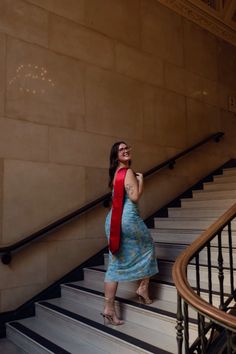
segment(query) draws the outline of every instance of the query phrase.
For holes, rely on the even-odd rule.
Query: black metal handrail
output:
[[[12,257],[12,253],[23,248],[42,237],[47,235],[53,231],[65,225],[69,222],[77,218],[82,214],[92,209],[98,205],[103,203],[106,207],[111,197],[111,192],[105,194],[91,202],[60,219],[50,224],[38,231],[15,243],[11,245],[0,248],[1,260],[3,264],[10,264]],[[173,169],[175,164],[177,160],[191,152],[197,148],[203,145],[212,140],[218,143],[223,136],[224,136],[224,132],[217,132],[200,141],[199,143],[195,144],[189,148],[184,150],[181,152],[150,169],[143,174],[144,178],[146,178],[154,174],[158,171],[166,167]]]

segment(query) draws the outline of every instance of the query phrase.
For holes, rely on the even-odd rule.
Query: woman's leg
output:
[[[149,297],[149,282],[150,278],[145,278],[140,281],[139,286],[136,292],[137,294],[140,298],[145,304],[151,304],[152,302],[152,301]]]
[[[124,323],[124,322],[120,320],[117,316],[114,303],[116,293],[118,285],[118,282],[105,282],[104,285],[105,303],[103,315],[111,324],[116,325],[120,325]]]

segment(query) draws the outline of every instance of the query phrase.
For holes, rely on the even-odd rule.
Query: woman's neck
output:
[[[127,169],[129,167],[129,163],[127,160],[127,163],[120,162],[118,166],[118,169],[126,167]]]

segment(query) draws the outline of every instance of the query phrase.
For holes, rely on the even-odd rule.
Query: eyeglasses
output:
[[[122,153],[126,151],[127,152],[131,150],[131,147],[130,146],[126,146],[126,147],[119,148],[119,150],[118,151]]]

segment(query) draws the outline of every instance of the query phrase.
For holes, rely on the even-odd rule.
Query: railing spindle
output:
[[[206,354],[206,345],[205,328],[205,320],[203,315],[199,315],[200,325],[200,331],[201,347],[201,354]]]
[[[183,342],[183,321],[182,304],[182,299],[178,292],[177,294],[177,323],[176,327],[177,333],[176,337],[177,341],[178,349],[178,354],[182,354]]]
[[[209,298],[209,303],[212,304],[212,270],[211,266],[212,268],[211,257],[211,248],[210,243],[211,242],[207,243],[207,258],[208,274],[208,282]]]
[[[223,263],[222,244],[222,231],[219,231],[218,236],[218,274],[220,293],[220,309],[224,310],[224,276]]]
[[[196,287],[197,293],[200,297],[200,273],[199,258],[199,254],[196,254],[195,258],[196,266]]]
[[[236,333],[235,332],[231,332],[231,344],[232,352],[235,353],[236,353]]]
[[[185,301],[183,305],[184,319],[184,331],[185,347],[185,352],[186,354],[189,353],[189,320],[188,305]]]
[[[201,296],[200,295],[200,273],[199,258],[199,254],[197,253],[195,257],[196,267],[196,287],[197,295]],[[198,335],[200,338],[200,331],[201,333],[200,326],[200,317],[198,312]]]
[[[229,222],[228,227],[228,235],[229,253],[229,257],[230,275],[230,280],[231,290],[231,294],[233,294],[234,290],[234,284],[233,267],[233,256],[232,239],[232,235],[231,222]]]
[[[232,336],[232,332],[228,330],[226,330],[227,344],[227,354],[232,354],[232,348],[231,344]]]

